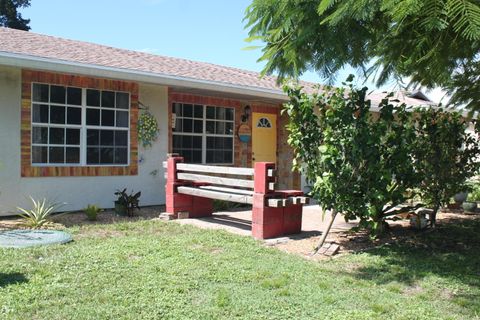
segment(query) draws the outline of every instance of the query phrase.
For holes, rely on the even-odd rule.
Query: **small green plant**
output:
[[[89,204],[85,209],[84,207],[84,211],[87,216],[87,219],[91,221],[96,221],[99,213],[100,213],[101,209],[98,206]]]
[[[20,212],[19,214],[25,221],[25,225],[31,228],[40,228],[48,222],[51,215],[56,210],[62,206],[57,203],[50,203],[44,198],[41,200],[36,200],[32,197],[30,197],[32,204],[32,209],[26,209],[19,207],[16,209]]]
[[[114,193],[117,197],[117,200],[115,202],[115,209],[117,213],[122,215],[124,211],[128,217],[133,216],[134,209],[140,209],[139,204],[139,199],[141,195],[140,191],[136,193],[133,192],[129,194],[126,192],[126,188],[122,190],[118,190]]]
[[[471,202],[480,202],[480,183],[476,182],[478,183],[473,183],[469,186],[470,188],[468,195],[467,200]]]

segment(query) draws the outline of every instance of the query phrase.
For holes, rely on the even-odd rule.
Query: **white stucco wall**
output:
[[[21,178],[20,173],[20,117],[21,95],[21,70],[17,68],[4,67],[0,66],[0,216],[11,215],[17,206],[29,207],[30,203],[28,197],[41,198],[45,197],[53,201],[66,203],[62,210],[70,211],[82,209],[88,204],[96,204],[104,208],[111,208],[115,198],[113,194],[116,189],[125,188],[129,190],[142,191],[140,205],[153,205],[165,203],[165,182],[162,165],[162,161],[166,160],[168,137],[168,111],[168,88],[156,85],[139,84],[139,100],[145,105],[150,107],[150,111],[156,118],[159,123],[160,131],[159,137],[152,147],[147,150],[140,146],[139,151],[139,159],[143,159],[139,164],[139,174],[135,176],[97,177],[69,177]]]

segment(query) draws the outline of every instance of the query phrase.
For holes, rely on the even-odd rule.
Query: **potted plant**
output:
[[[116,191],[115,194],[117,196],[117,200],[114,202],[115,206],[115,211],[118,215],[125,216],[133,216],[134,209],[140,209],[139,204],[139,199],[141,195],[140,191],[136,193],[133,192],[129,194],[125,191],[128,189],[124,188],[126,189]]]

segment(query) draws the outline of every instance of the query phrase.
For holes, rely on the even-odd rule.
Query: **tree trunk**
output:
[[[318,244],[315,248],[312,254],[311,254],[312,256],[316,254],[320,249],[323,245],[328,235],[336,217],[337,213],[337,212],[334,208],[332,211],[332,217],[327,228],[322,235],[322,236]]]
[[[431,228],[435,228],[436,226],[436,216],[440,206],[437,204],[436,204],[433,209],[433,211],[429,218],[430,218],[430,224]]]

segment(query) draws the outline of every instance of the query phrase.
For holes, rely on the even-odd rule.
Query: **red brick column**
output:
[[[269,183],[275,181],[275,177],[268,177],[268,169],[275,169],[275,164],[266,162],[256,162],[254,169],[254,190],[252,210],[252,236],[257,239],[273,238],[283,235],[284,213],[283,208],[275,208],[267,206],[267,198],[275,196],[274,192],[269,190]]]
[[[302,222],[302,218],[303,204],[298,204],[294,205],[292,204],[284,208],[283,217],[283,231],[285,235],[292,234],[296,234],[301,232]],[[275,192],[277,192],[282,198],[286,198],[294,196],[304,196],[303,192],[299,190],[279,190]]]
[[[177,175],[177,163],[181,163],[184,161],[183,157],[171,157],[167,159],[167,170],[166,193],[166,212],[174,218],[178,218],[178,212],[184,211],[191,212],[193,205],[193,197],[189,195],[181,194],[177,193],[177,187],[186,184],[178,180]]]

